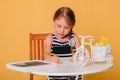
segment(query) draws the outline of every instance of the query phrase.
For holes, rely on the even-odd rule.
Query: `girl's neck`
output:
[[[61,42],[65,42],[69,40],[69,38],[68,37],[70,36],[67,36],[62,38],[56,35],[56,38]]]

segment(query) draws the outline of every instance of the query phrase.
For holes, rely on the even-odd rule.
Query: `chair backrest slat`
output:
[[[40,52],[40,40],[37,40],[38,46],[38,60],[40,60],[40,55],[41,57]],[[41,43],[41,45],[42,45],[42,44]],[[43,45],[44,45],[44,44],[43,43]]]
[[[34,49],[33,56],[34,54],[34,59],[36,59],[36,40],[34,40]]]
[[[44,41],[42,39],[41,44],[42,44],[41,47],[44,47]],[[42,58],[43,60],[44,58],[44,54],[41,54]],[[44,53],[44,48],[42,48],[42,53]]]
[[[45,34],[34,34],[30,33],[30,60],[43,60],[44,58],[44,41],[45,39],[48,34],[47,33]]]

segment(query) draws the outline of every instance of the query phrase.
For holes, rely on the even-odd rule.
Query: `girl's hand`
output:
[[[53,62],[58,63],[60,60],[60,58],[55,56],[51,56],[50,61]]]
[[[74,55],[70,58],[70,62],[74,62]]]

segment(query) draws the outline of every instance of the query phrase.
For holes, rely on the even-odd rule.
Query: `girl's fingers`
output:
[[[58,57],[52,56],[51,59],[52,62],[58,63],[60,60],[60,58]]]
[[[74,62],[74,57],[73,55],[70,59],[71,62]]]

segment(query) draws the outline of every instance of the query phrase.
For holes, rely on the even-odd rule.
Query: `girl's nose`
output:
[[[64,28],[61,28],[61,33],[64,33]]]

